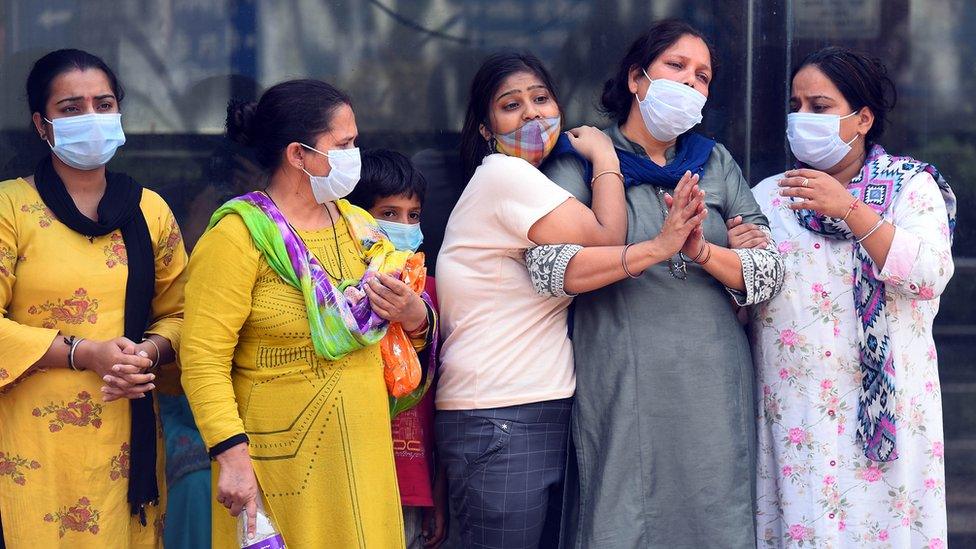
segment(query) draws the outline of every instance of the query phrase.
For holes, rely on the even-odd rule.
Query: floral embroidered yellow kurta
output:
[[[394,464],[389,409],[379,345],[369,346],[332,362],[317,356],[313,348],[303,295],[274,272],[255,245],[241,217],[229,214],[199,240],[189,266],[186,319],[180,357],[183,384],[205,444],[210,448],[240,433],[248,434],[250,454],[265,503],[275,519],[288,547],[397,548],[405,543]],[[335,228],[298,233],[335,282],[341,268],[343,278],[360,278],[366,266],[343,220]],[[236,521],[213,499],[213,548],[237,548]],[[213,472],[214,491],[220,474],[215,461]]]
[[[33,186],[23,178],[0,182],[0,416],[0,515],[7,547],[160,547],[164,504],[147,508],[147,527],[131,514],[126,498],[129,468],[130,407],[127,400],[103,403],[100,390],[103,383],[96,373],[58,368],[23,375],[47,350],[59,332],[100,341],[122,336],[127,263],[120,230],[91,240],[65,227],[44,204]],[[155,248],[156,282],[149,333],[159,334],[177,345],[182,321],[183,273],[187,260],[178,226],[169,208],[157,194],[146,189],[140,202]],[[160,437],[157,478],[164,495],[162,441]]]

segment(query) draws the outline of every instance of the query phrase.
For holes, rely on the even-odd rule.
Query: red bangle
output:
[[[846,222],[846,220],[854,210],[856,210],[859,206],[860,202],[856,197],[852,202],[844,216],[841,219],[842,222]]]

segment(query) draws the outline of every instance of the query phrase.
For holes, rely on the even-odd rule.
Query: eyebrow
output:
[[[670,55],[679,59],[684,62],[690,62],[691,58],[685,55],[677,53],[671,53]],[[712,67],[708,64],[704,64],[700,68],[709,72],[712,72]]]
[[[514,93],[520,92],[520,89],[513,89],[503,93],[496,97],[496,101],[507,95]],[[548,89],[544,84],[534,84],[536,85],[529,86],[526,91],[530,91],[536,89]]]
[[[84,96],[72,96],[74,97],[69,97],[61,100],[56,103],[57,104],[68,102],[76,101],[84,99]],[[94,99],[99,100],[109,98],[115,98],[114,94],[102,94],[104,95],[95,96]]]

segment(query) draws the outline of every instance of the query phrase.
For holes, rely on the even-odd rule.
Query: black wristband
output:
[[[243,442],[249,442],[249,439],[245,433],[240,433],[229,438],[211,447],[209,451],[209,455],[211,460],[215,459],[220,454],[234,446],[235,446]]]

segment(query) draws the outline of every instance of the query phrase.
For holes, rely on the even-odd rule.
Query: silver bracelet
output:
[[[157,344],[150,338],[144,338],[142,342],[149,342],[155,349],[157,353],[156,359],[149,368],[150,370],[155,368],[158,366],[161,359],[161,353],[159,348]]]
[[[70,348],[69,347],[68,360],[69,368],[75,371],[80,371],[84,369],[75,367],[74,357],[76,349],[85,338],[77,337],[79,338],[72,338]]]
[[[628,251],[635,243],[631,243],[624,246],[621,255],[621,264],[623,269],[625,273],[629,278],[634,279],[639,278],[643,273],[643,271],[637,275],[632,274],[628,267],[627,262],[626,255]]]
[[[865,235],[856,240],[856,243],[860,244],[861,243],[879,229],[884,223],[885,219],[882,217]]]

